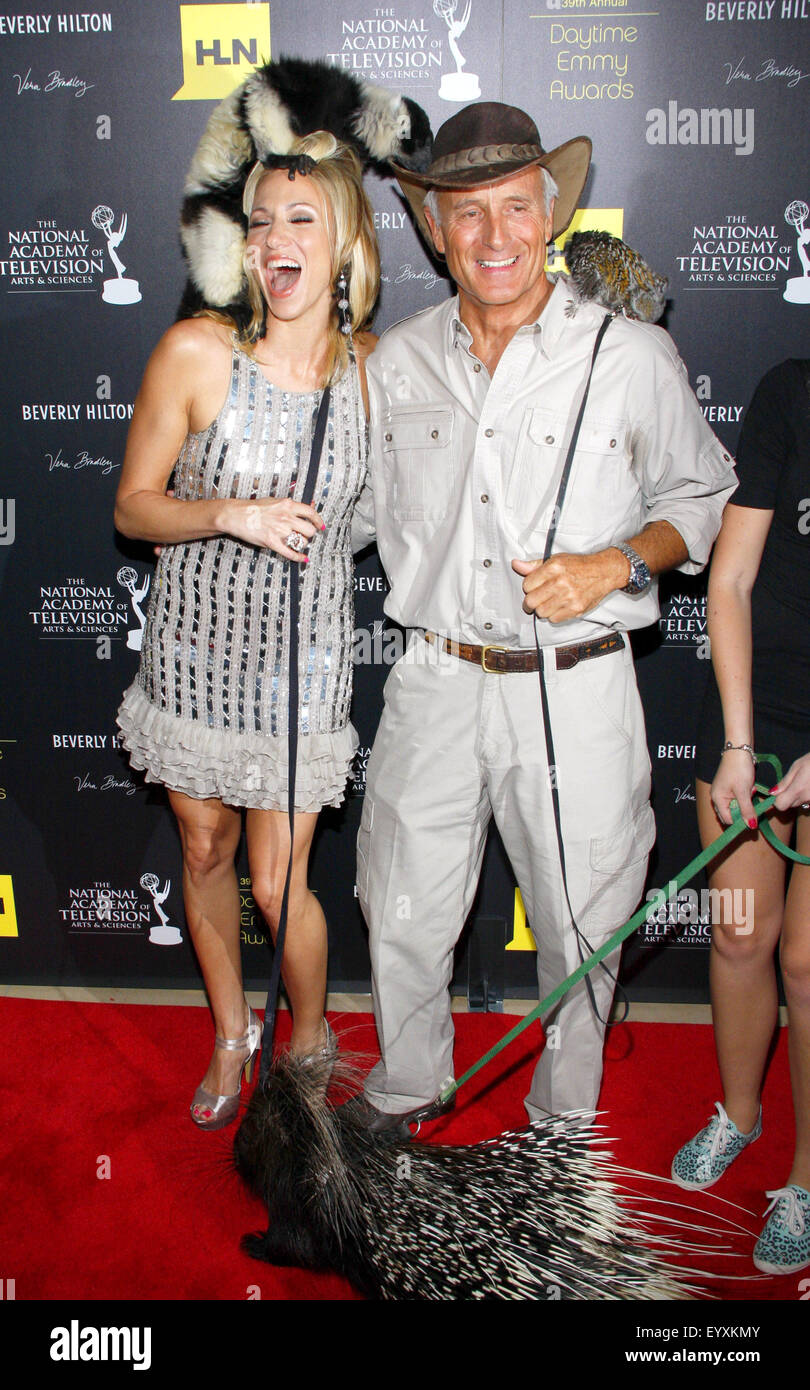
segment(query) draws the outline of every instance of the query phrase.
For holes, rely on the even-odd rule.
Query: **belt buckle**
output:
[[[484,672],[488,673],[497,674],[498,672],[493,668],[488,667],[486,663],[487,659],[487,653],[492,650],[505,652],[510,649],[502,645],[493,644],[485,645],[481,648],[481,666]]]

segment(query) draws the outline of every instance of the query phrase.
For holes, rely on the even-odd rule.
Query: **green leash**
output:
[[[448,1083],[439,1093],[439,1101],[445,1102],[455,1095],[459,1089],[563,996],[634,931],[648,916],[669,901],[729,844],[750,827],[740,814],[737,802],[731,802],[732,823],[720,837],[688,863],[676,877],[670,880],[665,889],[659,889],[656,897],[645,902],[632,917],[601,945],[531,1011],[457,1080]],[[767,841],[783,856],[803,865],[810,865],[810,857],[804,856],[786,846],[776,835],[768,822],[761,823],[760,817],[773,806],[775,798],[767,793],[767,789],[757,783],[754,789],[764,797],[754,805],[759,829]],[[778,758],[772,755],[757,755],[757,762],[768,762],[777,770],[777,783],[782,779],[782,767]]]

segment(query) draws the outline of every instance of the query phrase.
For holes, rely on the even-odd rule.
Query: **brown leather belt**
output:
[[[425,630],[422,636],[432,644],[440,644],[443,650],[453,656],[480,666],[485,672],[498,674],[538,672],[537,649],[514,649],[493,645],[479,646],[456,642]],[[555,655],[557,670],[567,670],[573,668],[579,661],[593,659],[625,648],[624,640],[619,632],[609,636],[575,645],[551,648]]]

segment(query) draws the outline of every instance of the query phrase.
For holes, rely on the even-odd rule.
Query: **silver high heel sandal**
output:
[[[324,1017],[325,1035],[324,1045],[313,1052],[298,1058],[300,1065],[306,1068],[317,1066],[323,1068],[323,1082],[327,1086],[339,1054],[339,1046],[338,1041],[327,1019]]]
[[[232,1122],[238,1114],[241,1098],[242,1079],[245,1075],[250,1082],[255,1059],[260,1049],[263,1026],[249,1007],[249,1018],[247,1032],[243,1037],[236,1039],[215,1038],[215,1046],[225,1051],[237,1051],[247,1047],[249,1052],[240,1069],[237,1092],[231,1095],[217,1095],[208,1091],[201,1085],[196,1089],[190,1108],[191,1118],[198,1127],[207,1130],[217,1130]],[[209,1114],[195,1113],[195,1110],[211,1112]]]

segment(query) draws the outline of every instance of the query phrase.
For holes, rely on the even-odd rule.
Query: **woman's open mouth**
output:
[[[286,258],[276,258],[267,262],[266,271],[266,279],[269,293],[275,297],[283,297],[289,294],[297,283],[301,273],[301,265],[292,259]]]

